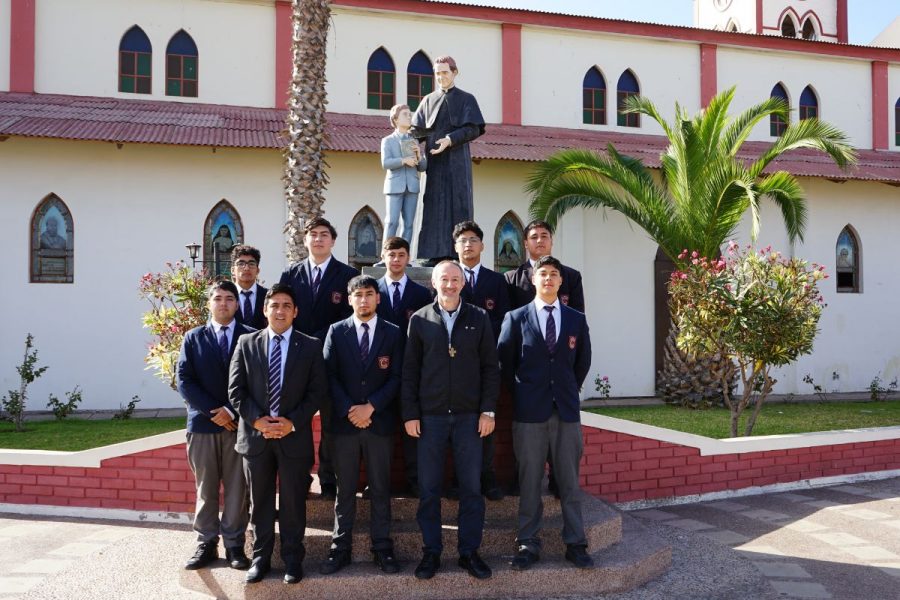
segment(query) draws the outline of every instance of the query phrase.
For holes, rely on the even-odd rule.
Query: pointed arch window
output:
[[[596,66],[589,68],[583,79],[583,123],[588,124],[606,124],[606,85],[605,80],[602,74]]]
[[[799,109],[799,118],[802,120],[813,118],[818,118],[819,114],[819,105],[816,93],[811,86],[806,86],[800,96]]]
[[[74,283],[74,229],[72,216],[66,204],[56,194],[50,194],[39,203],[33,213],[31,222],[30,283]]]
[[[788,124],[787,120],[780,115],[772,114],[770,117],[770,135],[774,137],[779,137],[783,135],[787,128]],[[773,87],[769,97],[782,99],[789,107],[790,103],[786,90],[780,82]]]
[[[640,90],[638,82],[633,72],[630,69],[623,72],[618,81],[617,86],[617,125],[627,127],[640,127],[640,115],[636,113],[623,113],[624,101],[631,96],[636,96],[640,94]]]
[[[524,229],[521,221],[514,211],[510,210],[501,217],[495,229],[494,236],[494,269],[500,273],[515,269],[525,260],[524,241]]]
[[[383,226],[381,220],[373,209],[367,205],[358,211],[351,221],[348,238],[348,255],[349,261],[355,268],[360,269],[365,266],[370,266],[381,260],[379,256],[383,237]]]
[[[860,289],[860,247],[858,237],[851,225],[847,225],[839,234],[836,245],[836,286],[838,292],[859,293]]]
[[[192,37],[183,30],[179,30],[169,41],[166,51],[166,96],[198,97],[198,65],[199,55],[197,47]]]
[[[419,104],[423,98],[434,90],[434,80],[433,69],[431,61],[423,51],[418,51],[409,61],[407,69],[407,103],[411,111],[415,112]]]
[[[781,34],[783,37],[796,38],[797,36],[797,28],[791,16],[789,14],[784,16],[781,26]]]
[[[230,256],[232,247],[243,243],[244,237],[242,221],[236,209],[227,200],[223,199],[217,204],[213,208],[207,216],[204,225],[203,261],[207,271],[212,277],[223,276],[229,276],[231,272],[231,260]]]
[[[813,40],[813,41],[818,39],[818,35],[812,18],[808,17],[805,21],[801,30],[802,34],[802,38],[806,40]]]
[[[895,145],[900,146],[900,99],[899,97],[895,105]]]
[[[393,60],[384,48],[380,47],[371,54],[367,67],[367,109],[389,110],[395,103],[395,68]]]
[[[152,45],[146,33],[138,26],[134,25],[122,36],[119,46],[119,60],[118,91],[126,93],[151,94],[152,89]]]

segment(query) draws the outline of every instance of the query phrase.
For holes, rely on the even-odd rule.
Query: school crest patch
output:
[[[493,310],[495,307],[495,300],[492,298],[486,298],[485,301],[485,306],[486,310]]]
[[[379,368],[383,370],[389,368],[390,364],[390,356],[378,356],[378,364]]]
[[[569,295],[565,294],[561,295],[560,294],[560,299],[561,303],[567,306],[568,306],[569,302]]]
[[[332,303],[336,304],[340,304],[342,299],[342,295],[339,291],[334,291],[333,293],[332,291],[331,299]]]
[[[568,338],[568,342],[569,348],[573,350],[576,348],[577,340],[576,336],[569,336]]]

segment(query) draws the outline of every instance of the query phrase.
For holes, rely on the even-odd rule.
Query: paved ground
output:
[[[634,517],[673,545],[673,564],[669,572],[639,589],[609,598],[616,600],[686,600],[803,598],[849,600],[879,600],[900,597],[896,590],[900,582],[900,478],[888,480],[696,504],[633,512]],[[53,599],[194,599],[199,597],[178,587],[178,570],[193,551],[193,535],[187,526],[169,527],[152,524],[0,516],[0,600]]]

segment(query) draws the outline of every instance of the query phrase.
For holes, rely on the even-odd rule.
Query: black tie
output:
[[[394,289],[392,297],[392,307],[395,312],[399,311],[401,301],[400,286],[400,282],[393,282]]]
[[[369,327],[368,323],[360,323],[363,329],[363,333],[359,343],[360,349],[360,356],[363,363],[365,364],[367,361],[369,353]]]
[[[471,288],[474,289],[475,281],[475,274],[474,270],[470,269],[465,269],[468,275],[468,283]]]
[[[548,312],[545,334],[545,343],[550,354],[554,354],[556,346],[556,326],[553,314],[554,306],[545,306],[544,309]]]
[[[314,277],[312,286],[313,296],[315,300],[318,295],[319,291],[319,287],[321,282],[321,269],[317,266],[313,268],[314,273]]]
[[[244,297],[243,308],[242,310],[245,323],[249,323],[252,320],[253,310],[250,300],[251,295],[252,291],[242,291],[241,293]]]
[[[229,348],[228,344],[227,335],[228,327],[220,327],[219,338],[219,345],[222,356],[224,361],[228,363]]]

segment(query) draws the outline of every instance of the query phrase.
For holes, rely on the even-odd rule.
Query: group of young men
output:
[[[578,396],[590,366],[591,352],[580,274],[552,257],[552,228],[537,220],[524,229],[529,261],[504,276],[482,265],[483,232],[473,221],[460,222],[452,232],[458,260],[443,260],[434,267],[431,280],[435,294],[408,278],[409,243],[395,236],[383,242],[384,277],[376,280],[338,261],[331,253],[338,232],[322,217],[307,222],[304,239],[310,257],[289,266],[269,290],[257,283],[261,253],[251,246],[236,246],[232,253],[232,281],[215,281],[208,293],[210,323],[186,333],[178,366],[178,387],[188,407],[187,455],[196,479],[197,497],[194,525],[200,543],[185,569],[199,569],[217,560],[220,535],[230,567],[247,570],[246,582],[260,582],[271,568],[276,518],[279,524],[285,583],[297,583],[303,576],[306,501],[315,460],[311,420],[319,411],[322,425],[318,473],[323,498],[335,499],[335,521],[331,549],[318,568],[321,574],[335,573],[350,563],[360,465],[364,462],[371,509],[370,538],[374,564],[386,574],[400,571],[391,536],[390,484],[394,433],[401,420],[408,490],[420,498],[417,519],[425,547],[414,576],[428,580],[441,568],[441,502],[446,454],[452,452],[458,498],[458,565],[478,579],[491,577],[491,569],[480,557],[486,500],[503,498],[493,467],[496,409],[502,381],[513,397],[512,431],[520,498],[513,570],[527,570],[540,558],[541,488],[546,462],[550,462],[562,505],[566,559],[582,569],[592,566],[582,521],[578,469],[582,451]],[[243,552],[248,521],[253,531],[252,560]],[[219,518],[219,485],[224,490],[224,507]]]

